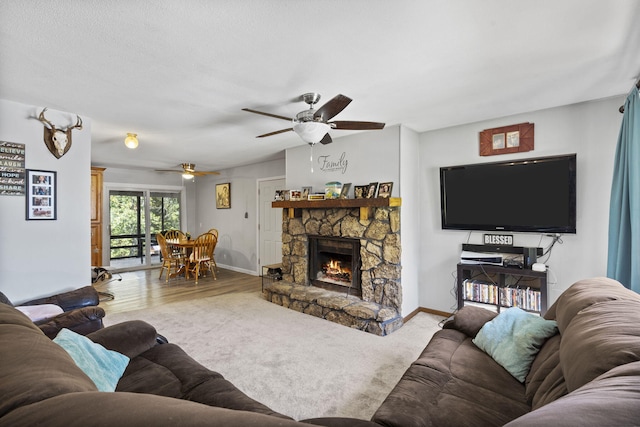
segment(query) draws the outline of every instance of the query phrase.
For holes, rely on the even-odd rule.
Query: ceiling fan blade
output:
[[[245,111],[266,116],[285,120],[289,121],[293,121],[293,119],[287,117],[269,113],[259,111],[246,108],[241,109]]]
[[[343,110],[352,100],[352,99],[346,96],[339,94],[330,100],[317,110],[314,114],[314,119],[319,119],[325,122],[329,120],[335,116]]]
[[[335,121],[329,123],[334,129],[353,130],[373,130],[384,129],[385,123],[376,122],[356,121]]]
[[[328,132],[326,133],[324,137],[320,141],[320,143],[325,144],[325,145],[331,143],[332,141],[332,139]]]
[[[216,175],[220,175],[220,173],[215,171],[194,171],[190,173],[195,176]]]
[[[157,172],[167,172],[180,173],[184,173],[184,171],[182,170],[154,170]]]
[[[283,129],[265,134],[259,135],[256,137],[259,138],[266,137],[282,133],[290,131],[293,131],[293,128],[286,128],[288,129]]]

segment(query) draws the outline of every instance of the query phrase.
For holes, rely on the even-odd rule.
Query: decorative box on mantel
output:
[[[289,218],[301,217],[301,209],[321,209],[344,208],[360,208],[360,219],[365,220],[371,217],[372,208],[379,207],[401,207],[401,198],[374,198],[364,199],[334,199],[311,201],[307,200],[297,201],[276,201],[272,202],[272,208],[287,208]]]

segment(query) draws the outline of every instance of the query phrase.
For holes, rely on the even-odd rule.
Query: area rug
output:
[[[369,419],[440,326],[441,317],[420,312],[397,331],[385,338],[353,329],[276,305],[264,300],[260,293],[236,293],[165,305],[160,307],[107,315],[104,320],[106,325],[137,319],[150,323],[171,342],[179,345],[196,360],[208,368],[220,373],[246,394],[279,412],[298,419],[326,416],[339,416]]]

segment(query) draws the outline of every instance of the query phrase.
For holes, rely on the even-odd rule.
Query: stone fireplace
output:
[[[272,206],[289,208],[283,210],[282,261],[283,280],[265,286],[264,293],[266,299],[283,306],[345,325],[379,335],[387,335],[402,326],[401,308],[402,300],[401,272],[400,217],[399,203],[393,206],[387,201],[371,209],[359,207],[332,207],[331,200],[321,202],[274,202]],[[359,259],[359,267],[352,271],[352,276],[359,277],[359,284],[326,286],[326,279],[321,287],[317,287],[317,267],[312,266],[317,260],[310,252],[317,249],[317,238],[325,238],[329,245],[337,246],[337,255],[349,257],[345,252],[353,251],[350,241],[358,240],[359,253],[351,256]],[[324,242],[320,252],[327,252],[327,242]],[[357,201],[347,201],[354,206]],[[337,259],[344,263],[347,259]]]

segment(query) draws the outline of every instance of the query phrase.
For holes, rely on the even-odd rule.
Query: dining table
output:
[[[172,247],[183,249],[184,258],[185,262],[175,274],[174,272],[174,276],[183,275],[184,273],[185,279],[189,279],[189,258],[193,248],[195,240],[189,239],[167,239],[167,246]]]

